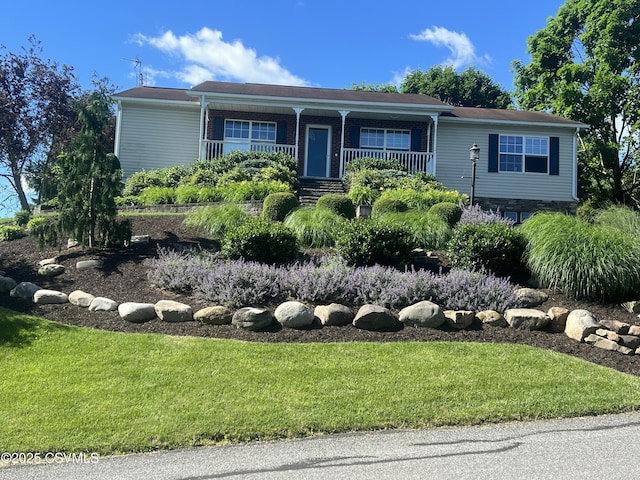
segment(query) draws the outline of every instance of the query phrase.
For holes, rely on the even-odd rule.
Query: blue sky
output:
[[[410,70],[425,69],[437,64],[451,64],[462,70],[471,64],[488,74],[505,89],[512,90],[511,61],[517,58],[527,63],[526,38],[545,26],[547,18],[555,14],[564,1],[508,2],[502,0],[435,2],[427,0],[406,0],[396,5],[393,1],[287,0],[230,2],[226,1],[145,2],[135,0],[102,2],[12,1],[3,6],[0,22],[0,42],[10,51],[18,51],[34,33],[44,46],[43,57],[73,66],[84,88],[90,88],[93,71],[123,89],[136,86],[135,62],[124,59],[141,59],[144,84],[168,87],[189,87],[205,80],[290,84],[349,89],[352,83],[396,83]]]

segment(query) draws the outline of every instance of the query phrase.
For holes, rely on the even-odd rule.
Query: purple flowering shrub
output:
[[[459,223],[464,223],[485,225],[495,223],[501,223],[510,226],[514,226],[514,221],[506,217],[502,217],[498,211],[495,212],[491,210],[484,210],[478,205],[462,206],[462,212]]]
[[[267,301],[294,298],[302,302],[317,303],[335,302],[355,306],[371,303],[397,309],[425,300],[430,300],[446,309],[465,309],[477,311],[488,309],[502,311],[516,306],[517,302],[513,287],[508,280],[484,273],[453,270],[448,275],[437,275],[425,270],[410,270],[402,271],[385,266],[359,267],[349,266],[333,257],[314,262],[297,263],[287,266],[275,266],[240,260],[223,260],[209,254],[180,253],[170,250],[160,249],[157,258],[149,261],[148,279],[158,287],[192,294],[198,300],[222,304],[231,307],[237,307],[260,304]]]

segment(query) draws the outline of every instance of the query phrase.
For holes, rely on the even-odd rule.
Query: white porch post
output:
[[[341,135],[340,150],[340,168],[339,177],[342,178],[344,174],[344,146],[345,128],[346,118],[350,111],[343,110],[339,111],[342,118]]]
[[[300,161],[299,160],[299,147],[300,125],[300,118],[301,114],[304,109],[304,108],[295,107],[293,109],[296,114],[296,125],[295,148],[295,154],[296,160]]]
[[[433,122],[433,155],[432,159],[433,163],[433,174],[436,175],[437,163],[437,139],[438,123],[439,115],[435,114],[430,116]]]
[[[205,123],[206,119],[205,117],[206,107],[204,94],[201,98],[201,108],[200,121],[199,144],[199,155],[200,159],[204,159],[206,156],[203,151],[204,150],[203,146],[205,127],[206,129]]]

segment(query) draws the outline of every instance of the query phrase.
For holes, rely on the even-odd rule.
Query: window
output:
[[[499,139],[499,172],[506,172],[548,173],[549,155],[549,139],[545,137],[529,137],[501,135]]]
[[[269,151],[272,146],[266,144],[275,144],[276,140],[276,124],[268,122],[256,122],[236,120],[225,120],[225,132],[224,137],[225,143],[224,154],[234,150],[240,150],[251,151],[255,150],[264,151]]]
[[[360,147],[364,149],[409,150],[410,148],[410,132],[403,130],[390,130],[380,129],[362,128],[360,131]]]

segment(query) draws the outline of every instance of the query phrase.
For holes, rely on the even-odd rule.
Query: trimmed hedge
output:
[[[263,207],[262,216],[267,219],[273,221],[283,221],[290,212],[297,208],[299,204],[297,198],[294,194],[286,192],[279,192],[277,193],[272,193],[266,196],[263,202]]]
[[[316,204],[317,208],[326,208],[343,217],[349,219],[355,218],[356,212],[353,201],[345,195],[339,194],[325,194],[319,198]]]

